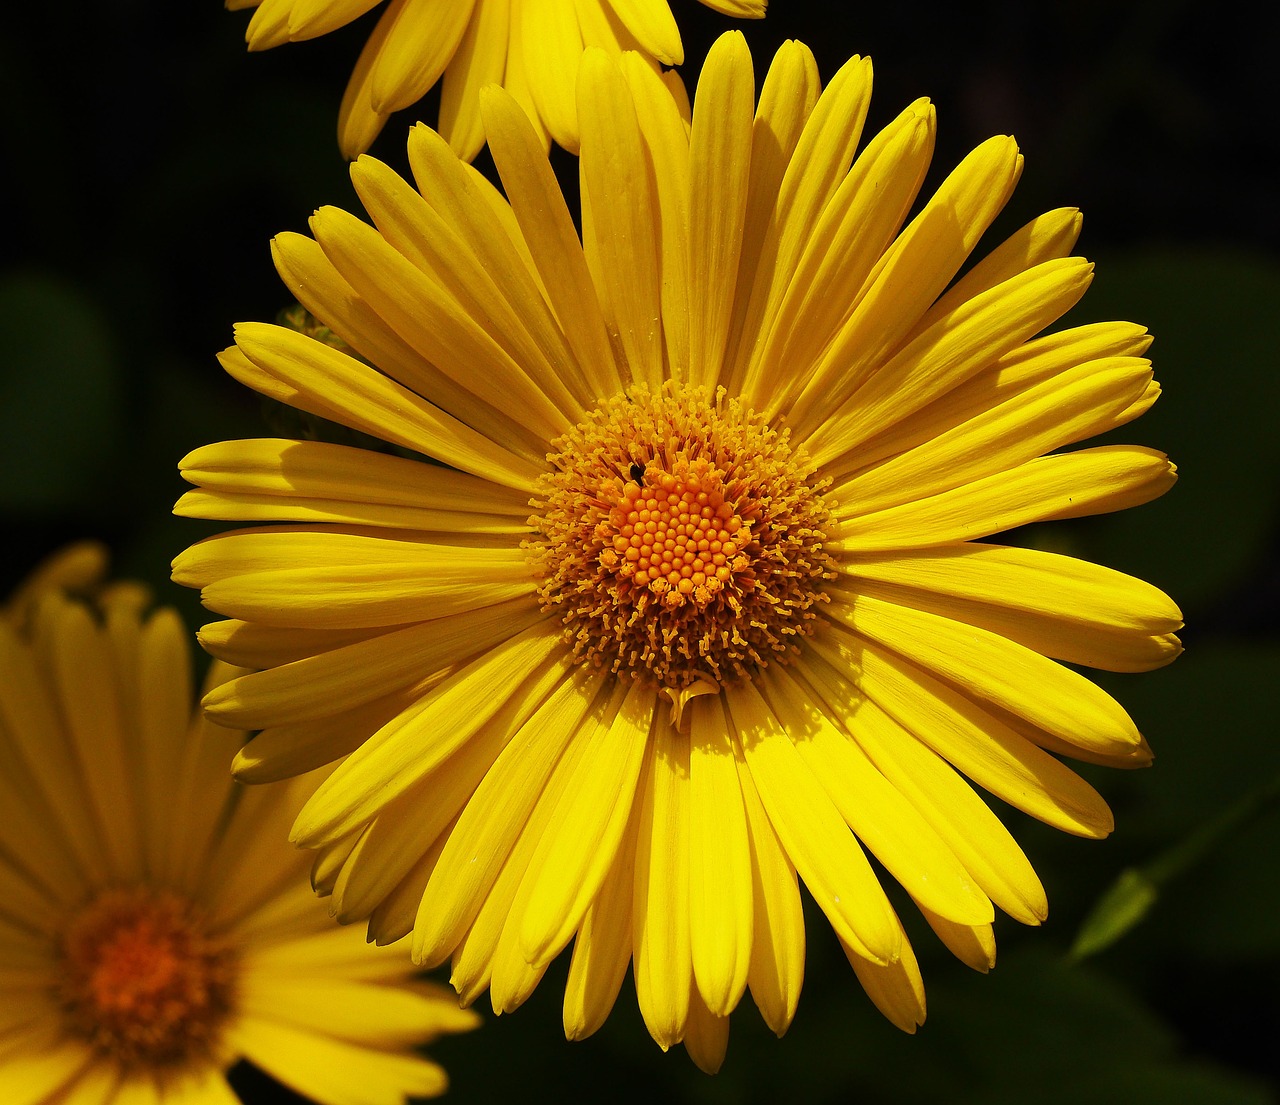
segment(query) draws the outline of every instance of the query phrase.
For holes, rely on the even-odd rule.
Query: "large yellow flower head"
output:
[[[526,108],[545,144],[551,139],[572,151],[578,148],[579,130],[575,100],[576,71],[584,47],[598,46],[615,53],[635,49],[655,68],[683,63],[683,44],[667,0],[389,0],[360,56],[340,106],[338,141],[343,154],[351,159],[367,150],[392,113],[416,104],[443,76],[438,130],[461,156],[470,161],[485,143],[478,96],[487,84],[500,83]],[[228,9],[256,8],[245,36],[251,51],[320,36],[343,26],[377,6],[382,0],[225,0]],[[768,0],[701,0],[705,5],[732,16],[763,18]]]
[[[24,589],[25,630],[12,615],[0,619],[0,952],[0,1098],[23,1105],[232,1104],[238,1100],[224,1074],[239,1058],[249,1059],[300,1093],[325,1105],[398,1105],[409,1096],[440,1094],[447,1083],[442,1069],[409,1049],[442,1033],[469,1029],[476,1021],[444,987],[411,981],[413,969],[403,951],[369,948],[358,933],[335,925],[309,891],[305,859],[281,840],[306,785],[244,789],[225,776],[225,764],[245,735],[193,717],[188,636],[172,609],[144,615],[139,586],[109,586],[92,607],[57,589],[62,583],[86,583],[101,550],[81,545]],[[209,686],[235,673],[216,663]]]
[[[340,340],[327,343],[280,326],[243,323],[223,365],[253,389],[389,442],[384,453],[310,441],[244,440],[203,447],[184,459],[184,515],[273,523],[208,539],[178,557],[174,574],[226,618],[201,633],[213,654],[261,671],[221,685],[205,701],[213,720],[262,730],[235,759],[239,778],[264,782],[338,762],[297,817],[292,839],[317,851],[315,880],[343,921],[365,919],[379,942],[411,935],[419,963],[452,962],[452,981],[468,1003],[488,987],[496,1010],[518,1007],[559,952],[574,941],[563,1015],[568,1036],[585,1037],[604,1021],[630,964],[643,1017],[663,1048],[682,1041],[703,1068],[720,1065],[730,1012],[748,989],[776,1033],[790,1024],[801,985],[804,937],[797,875],[828,919],[866,992],[893,1022],[910,1032],[926,1013],[917,963],[866,852],[899,881],[945,945],[978,970],[993,962],[993,906],[1030,925],[1046,916],[1043,888],[1014,840],[966,780],[1065,832],[1101,838],[1113,825],[1106,804],[1057,754],[1123,767],[1149,763],[1149,749],[1122,708],[1064,662],[1127,671],[1158,667],[1177,655],[1178,608],[1147,584],[1078,559],[973,540],[1031,522],[1117,510],[1158,497],[1175,478],[1164,455],[1132,445],[1057,451],[1137,417],[1156,399],[1142,327],[1111,322],[1042,333],[1081,298],[1092,266],[1070,254],[1081,220],[1069,209],[1036,218],[957,280],[957,273],[1011,193],[1023,164],[1012,138],[991,138],[966,158],[908,222],[934,143],[934,110],[916,101],[856,155],[871,88],[870,63],[853,58],[820,93],[813,55],[795,42],[778,52],[755,106],[751,58],[741,34],[730,33],[707,56],[691,119],[642,58],[587,52],[580,79],[582,242],[527,117],[503,90],[484,94],[484,125],[509,202],[421,125],[408,140],[417,190],[368,157],[351,171],[374,226],[332,208],[274,244],[287,287]]]

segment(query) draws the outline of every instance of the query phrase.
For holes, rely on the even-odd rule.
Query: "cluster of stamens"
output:
[[[627,482],[620,501],[610,513],[606,529],[612,531],[610,546],[601,554],[601,564],[632,580],[637,587],[647,587],[671,607],[690,600],[704,607],[748,562],[738,548],[738,538],[743,524],[723,495],[705,476],[689,475],[682,479],[664,471],[646,479],[646,483]]]
[[[70,1030],[124,1066],[171,1066],[207,1056],[214,1051],[232,1006],[235,972],[235,960],[228,948],[206,936],[192,905],[176,894],[148,889],[114,889],[103,892],[73,920],[61,939],[62,974],[59,995]]]
[[[677,694],[696,687],[710,689],[796,655],[800,638],[812,631],[822,583],[834,575],[832,559],[823,550],[829,508],[807,458],[791,449],[787,436],[722,392],[669,383],[656,395],[640,389],[601,405],[588,420],[557,441],[529,523],[539,534],[528,546],[545,608],[560,615],[575,655],[585,663],[655,684]]]

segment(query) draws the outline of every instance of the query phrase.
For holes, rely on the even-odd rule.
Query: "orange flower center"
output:
[[[65,931],[61,946],[63,975],[59,993],[72,1031],[125,1065],[172,1065],[212,1053],[232,1004],[235,963],[227,948],[206,936],[190,903],[170,892],[139,889],[105,891],[85,908]]]
[[[747,566],[736,539],[744,524],[711,479],[690,475],[682,479],[662,472],[648,485],[628,481],[608,519],[613,529],[612,550],[602,553],[602,564],[661,598],[671,607],[690,600],[703,608],[734,576],[734,569]]]
[[[824,600],[821,582],[833,576],[833,561],[822,549],[829,508],[804,454],[791,450],[787,436],[722,392],[670,383],[655,395],[641,389],[602,404],[588,420],[557,441],[529,523],[539,532],[528,547],[545,608],[560,613],[574,654],[584,663],[657,684],[678,704],[691,688],[703,694],[766,665],[791,660],[815,623],[814,604]]]

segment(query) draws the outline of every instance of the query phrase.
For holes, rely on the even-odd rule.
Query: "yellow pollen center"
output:
[[[232,1004],[235,963],[227,947],[206,937],[190,904],[173,893],[143,889],[106,891],[80,913],[64,933],[61,949],[64,970],[59,993],[71,1030],[125,1066],[168,1066],[212,1053]]]

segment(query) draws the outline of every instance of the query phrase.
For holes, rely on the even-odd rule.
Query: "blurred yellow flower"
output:
[[[201,631],[212,654],[259,671],[221,685],[204,700],[214,721],[262,730],[235,759],[240,779],[267,782],[341,761],[299,813],[292,838],[317,852],[318,883],[343,921],[366,919],[379,942],[412,935],[418,962],[452,961],[452,980],[467,1003],[489,987],[495,1010],[516,1008],[573,939],[563,1021],[570,1038],[591,1034],[606,1018],[630,964],[644,1021],[663,1048],[681,1041],[705,1070],[721,1064],[731,1012],[747,988],[776,1033],[789,1026],[801,987],[805,941],[797,874],[830,922],[869,997],[908,1032],[926,1015],[917,961],[864,849],[903,886],[944,944],[978,970],[993,962],[993,905],[1026,924],[1046,916],[1045,892],[1017,843],[963,777],[1051,826],[1092,838],[1113,826],[1104,800],[1054,754],[1128,768],[1150,762],[1148,747],[1121,706],[1062,661],[1124,672],[1158,667],[1177,655],[1178,608],[1151,585],[1078,559],[973,540],[1032,522],[1124,509],[1163,494],[1175,477],[1164,455],[1135,445],[1055,451],[1136,418],[1157,398],[1141,326],[1105,322],[1041,334],[1080,299],[1092,266],[1071,254],[1081,223],[1074,209],[1036,217],[957,280],[957,274],[1014,189],[1023,161],[1012,138],[993,138],[972,151],[908,222],[934,147],[934,109],[916,101],[855,156],[872,88],[869,62],[853,58],[821,92],[812,53],[794,41],[778,51],[755,106],[752,60],[740,33],[717,42],[703,69],[692,117],[642,57],[587,51],[580,75],[582,242],[525,112],[500,88],[483,95],[485,131],[510,205],[423,125],[411,132],[408,154],[419,191],[367,156],[352,175],[375,227],[331,207],[273,245],[284,283],[355,355],[278,325],[241,324],[223,366],[263,394],[383,439],[402,454],[275,438],[208,445],[185,458],[182,515],[271,524],[210,538],[177,557],[174,575],[226,618]]]
[[[301,797],[297,785],[246,790],[227,778],[225,766],[245,735],[193,717],[188,635],[172,609],[145,615],[138,587],[108,587],[92,608],[58,588],[100,581],[104,562],[96,546],[82,545],[53,561],[23,592],[28,628],[0,619],[0,962],[0,1098],[23,1105],[188,1105],[236,1102],[224,1073],[245,1057],[293,1089],[325,1105],[402,1102],[409,1095],[439,1095],[447,1086],[444,1070],[410,1050],[442,1033],[466,1030],[477,1021],[446,988],[412,980],[413,968],[402,951],[369,948],[358,933],[336,926],[309,892],[306,859],[281,841]],[[208,686],[215,687],[235,671],[217,662]]]
[[[501,84],[525,107],[546,145],[550,139],[575,152],[579,139],[575,86],[579,59],[585,46],[600,46],[614,53],[632,49],[645,55],[654,67],[679,65],[684,59],[681,37],[667,0],[389,0],[360,55],[342,101],[337,131],[342,154],[351,159],[367,150],[391,114],[415,104],[443,77],[438,130],[463,159],[471,160],[485,143],[479,105],[479,90],[491,83]],[[228,9],[256,8],[245,36],[251,51],[323,36],[377,7],[381,0],[226,0]],[[705,5],[732,16],[763,18],[767,0],[701,0]]]

